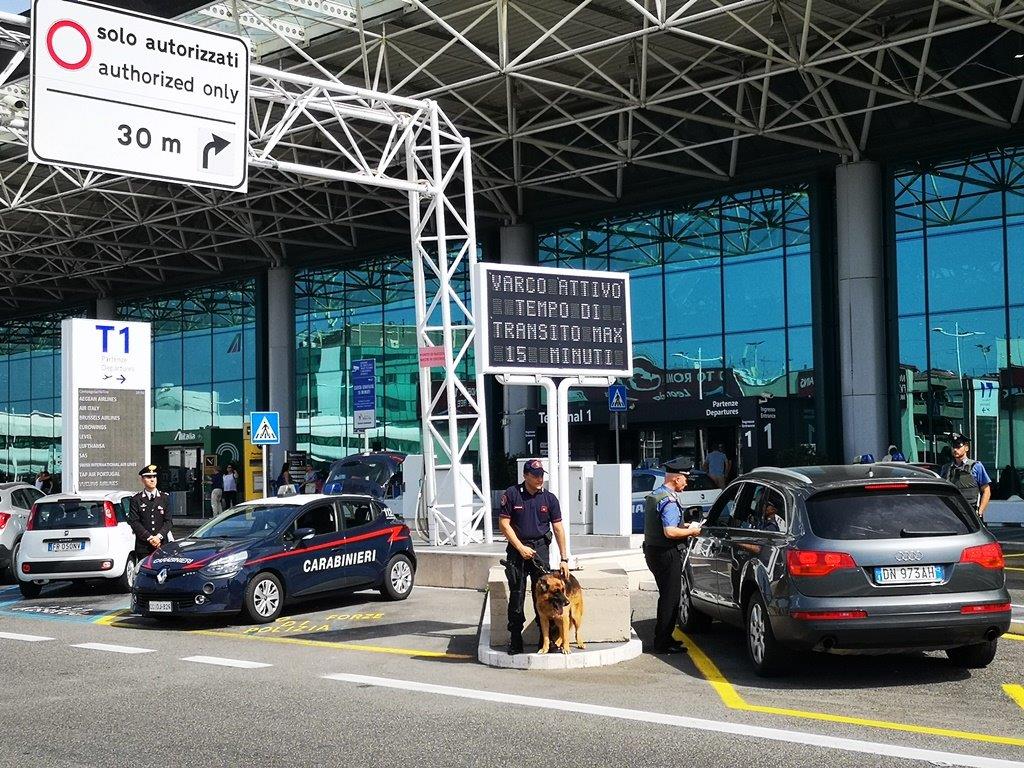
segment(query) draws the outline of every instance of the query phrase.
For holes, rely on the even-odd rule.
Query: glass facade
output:
[[[244,415],[256,408],[256,319],[255,280],[249,279],[236,283],[192,289],[184,293],[118,304],[118,316],[124,320],[152,323],[153,355],[153,432],[203,429],[211,427],[241,429]]]
[[[898,172],[893,179],[895,237],[893,241],[898,327],[898,369],[894,372],[900,394],[897,409],[901,447],[909,460],[942,463],[949,459],[949,434],[960,431],[973,437],[972,453],[984,462],[994,479],[1006,468],[1024,468],[1024,256],[1024,149],[1011,148],[977,154],[949,162],[917,165]],[[1016,472],[1006,472],[1005,483],[1019,489]]]
[[[811,327],[811,223],[808,187],[753,190],[675,209],[666,209],[559,228],[539,236],[540,265],[629,272],[630,280],[635,375],[627,382],[630,400],[629,425],[634,454],[627,452],[626,460],[648,461],[681,455],[703,455],[709,442],[724,442],[727,451],[759,448],[757,463],[778,459],[779,450],[814,442],[814,358]],[[598,413],[603,426],[604,393],[590,390],[587,413]],[[605,441],[594,431],[595,443],[578,445],[577,452],[600,454]]]
[[[0,323],[0,439],[0,478],[7,480],[17,479],[32,482],[39,471],[47,468],[57,479],[61,470],[61,321],[66,317],[85,316],[83,309],[22,320],[11,320]]]
[[[296,415],[297,449],[307,451],[312,461],[330,461],[363,449],[363,436],[353,429],[350,373],[353,360],[374,359],[376,367],[376,404],[378,427],[369,431],[370,441],[390,450],[416,452],[420,444],[420,425],[418,415],[418,359],[411,260],[387,259],[349,270],[303,271],[296,276]]]

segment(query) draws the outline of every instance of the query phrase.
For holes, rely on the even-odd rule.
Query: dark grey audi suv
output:
[[[770,675],[785,671],[799,651],[944,650],[953,664],[967,668],[984,667],[995,657],[998,638],[1010,628],[1011,608],[1001,547],[954,487],[930,471],[904,464],[879,464],[791,468],[760,468],[733,481],[713,504],[700,535],[693,539],[684,564],[679,626],[685,631],[698,631],[715,619],[744,628],[749,658],[757,674]]]

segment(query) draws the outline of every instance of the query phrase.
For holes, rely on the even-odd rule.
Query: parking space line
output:
[[[1024,686],[1016,684],[1004,684],[1002,687],[1003,691],[1015,702],[1024,710]]]
[[[129,614],[129,609],[119,609],[98,617],[94,621],[95,624],[106,626],[116,626],[116,621],[121,618]]]
[[[272,666],[271,664],[244,660],[199,655],[181,658],[182,661],[229,667],[248,669],[255,669],[264,668]]]
[[[926,735],[940,736],[981,742],[1024,747],[1024,739],[919,725],[792,709],[749,704],[724,676],[714,663],[690,637],[677,630],[675,635],[685,643],[689,651],[689,656],[700,673],[715,689],[726,706],[736,710],[846,724]]]
[[[1022,635],[1011,633],[1006,633],[1002,635],[1001,639],[1009,639],[1019,641],[1024,641],[1024,635]]]
[[[285,637],[274,637],[248,634],[217,630],[191,630],[191,633],[209,636],[297,645],[309,647],[319,647],[340,650],[348,650],[397,655],[412,657],[442,658],[456,660],[469,660],[475,657],[465,654],[458,654],[443,652],[398,648],[392,647]]]
[[[324,679],[409,692],[410,691],[500,704],[536,708],[558,712],[569,712],[651,724],[657,724],[698,731],[722,733],[771,741],[818,747],[834,750],[930,762],[934,764],[969,766],[973,768],[1008,768],[1020,766],[1019,762],[966,754],[945,752],[893,744],[881,743],[738,723],[578,702],[518,695],[486,690],[463,688],[403,680],[343,673],[322,675]]]
[[[1024,567],[1019,568],[1017,567],[1008,567],[1008,566],[1004,568],[1004,570],[1009,571],[1020,572],[1024,572]]]
[[[154,649],[149,649],[137,647],[116,645],[101,643],[85,643],[72,645],[71,647],[84,649],[119,653],[126,654],[142,654],[155,652]]]
[[[18,633],[0,632],[0,639],[4,639],[31,642],[40,642],[53,640],[54,638],[49,637],[23,634]]]

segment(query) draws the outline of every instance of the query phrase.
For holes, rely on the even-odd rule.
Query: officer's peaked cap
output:
[[[661,467],[665,472],[669,473],[682,474],[686,475],[694,470],[694,466],[692,460],[681,458],[677,458],[662,464]]]
[[[151,476],[156,477],[158,474],[158,469],[157,465],[153,464],[148,464],[140,469],[138,473],[140,477],[144,477]]]

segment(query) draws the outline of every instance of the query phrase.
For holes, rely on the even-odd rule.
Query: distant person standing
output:
[[[954,433],[951,440],[952,461],[942,466],[940,472],[941,476],[956,486],[971,508],[982,518],[991,497],[991,480],[982,462],[967,458],[970,447],[970,440],[966,435]]]
[[[722,443],[717,443],[713,451],[708,454],[703,463],[703,467],[708,474],[713,483],[721,490],[725,487],[727,478],[731,469],[731,462],[724,452],[724,447]]]
[[[223,492],[222,496],[224,509],[230,509],[237,503],[238,483],[238,473],[233,464],[229,463],[223,475]]]
[[[38,474],[34,484],[36,489],[40,491],[45,495],[50,495],[53,491],[53,485],[50,473],[46,469],[42,469]]]
[[[223,502],[224,474],[223,470],[218,465],[216,473],[211,478],[211,493],[210,498],[212,514],[215,517],[221,514],[224,508]]]

